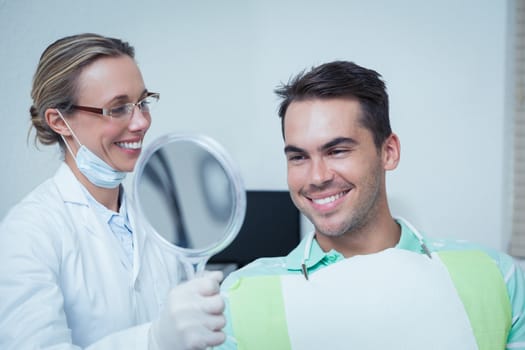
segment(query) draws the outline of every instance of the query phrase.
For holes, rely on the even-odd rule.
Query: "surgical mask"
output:
[[[114,169],[91,151],[84,145],[83,146],[63,116],[60,111],[56,110],[72,134],[75,140],[80,146],[75,157],[70,147],[63,136],[61,136],[69,152],[75,160],[78,169],[91,183],[99,187],[106,188],[115,188],[119,186],[127,175],[126,172],[119,171]]]

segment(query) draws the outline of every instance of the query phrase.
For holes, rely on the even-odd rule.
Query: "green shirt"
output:
[[[503,349],[525,349],[525,281],[523,272],[508,255],[464,241],[424,238],[426,245],[431,252],[436,252],[447,267],[471,321],[479,348],[488,350]],[[305,238],[287,257],[269,258],[261,258],[230,274],[220,287],[227,294],[241,279],[258,276],[271,276],[291,274],[302,274],[302,267],[304,252],[307,242]],[[305,262],[309,274],[342,260],[345,256],[334,250],[325,253],[314,238],[312,243],[309,257]],[[401,236],[396,248],[423,254],[425,253],[419,240],[406,224],[398,220],[401,227]],[[227,324],[224,330],[227,335],[227,342],[216,349],[237,349],[235,338],[235,321],[232,315],[230,301],[226,298],[226,310]],[[493,329],[495,323],[501,329],[499,338],[506,336],[506,345],[494,340],[493,332],[486,332],[487,328]],[[488,309],[479,306],[488,296],[494,296],[495,305],[488,305]],[[235,314],[238,323],[241,315]],[[487,310],[493,309],[487,318]],[[254,297],[254,306],[259,301]],[[500,318],[494,318],[497,313]],[[251,310],[242,310],[247,313]]]

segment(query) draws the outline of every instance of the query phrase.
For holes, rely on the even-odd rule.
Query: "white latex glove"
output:
[[[205,349],[210,346],[221,345],[225,340],[225,334],[221,331],[226,322],[223,313],[225,305],[221,295],[219,286],[224,274],[220,271],[213,271],[180,284],[171,290],[158,320],[152,322],[149,337],[149,350],[190,350]]]

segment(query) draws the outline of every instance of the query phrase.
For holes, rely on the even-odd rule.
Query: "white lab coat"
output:
[[[76,349],[88,347],[92,349],[146,349],[150,321],[156,318],[170,288],[178,282],[176,257],[136,228],[134,212],[128,195],[128,213],[134,229],[134,262],[132,271],[122,262],[126,257],[118,242],[107,226],[100,222],[89,205],[80,185],[67,165],[63,164],[54,176],[39,186],[20,203],[11,210],[0,225],[0,349]]]

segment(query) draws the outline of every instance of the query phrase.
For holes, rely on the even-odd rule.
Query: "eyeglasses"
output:
[[[136,105],[142,113],[150,113],[151,108],[157,103],[160,97],[159,93],[148,92],[146,96],[138,102],[134,103],[127,103],[116,107],[110,108],[100,108],[75,105],[70,106],[74,109],[100,114],[104,116],[108,116],[115,119],[126,119],[131,116]]]

